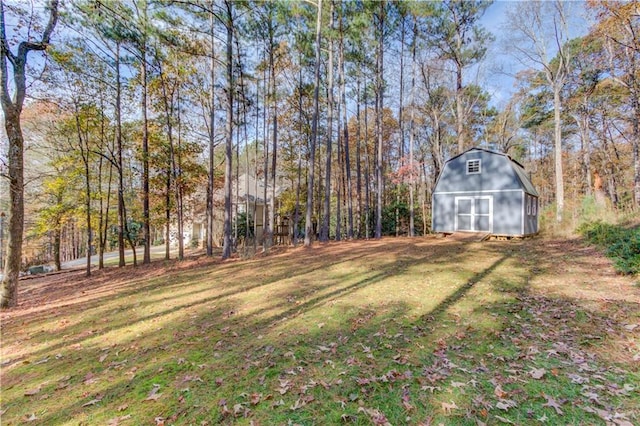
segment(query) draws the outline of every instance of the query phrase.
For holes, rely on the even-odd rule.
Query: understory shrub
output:
[[[578,228],[578,231],[588,242],[597,246],[604,250],[605,254],[613,260],[616,270],[623,274],[640,274],[640,227],[626,228],[619,225],[613,225],[598,221],[585,223]]]

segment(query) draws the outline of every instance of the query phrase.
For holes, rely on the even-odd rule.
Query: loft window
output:
[[[467,174],[477,174],[481,173],[481,161],[480,159],[476,159],[474,160],[468,160],[466,164],[467,164]]]

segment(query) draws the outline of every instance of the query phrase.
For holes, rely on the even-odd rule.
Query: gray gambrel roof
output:
[[[446,161],[442,171],[446,168],[447,164],[460,157],[474,151],[480,151],[503,157],[507,160],[507,162],[511,167],[520,183],[520,185],[525,192],[536,197],[540,196],[533,185],[522,164],[512,158],[507,154],[478,147],[474,147],[467,150],[462,153],[455,156]],[[438,186],[438,182],[436,182],[436,187]],[[439,181],[442,174],[438,179]]]

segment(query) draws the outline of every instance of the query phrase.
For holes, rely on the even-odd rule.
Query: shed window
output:
[[[477,159],[473,160],[468,160],[467,163],[467,174],[477,174],[481,173],[481,161],[480,159]]]
[[[531,215],[531,201],[532,201],[531,197],[528,197],[527,195],[526,201],[527,199],[526,208],[526,213],[527,215]]]
[[[532,215],[534,215],[535,216],[537,212],[537,198],[534,198],[532,202]]]

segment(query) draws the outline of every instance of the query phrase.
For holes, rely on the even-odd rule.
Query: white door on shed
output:
[[[477,196],[473,197],[467,196],[455,197],[455,231],[492,232],[493,226],[493,196]]]

